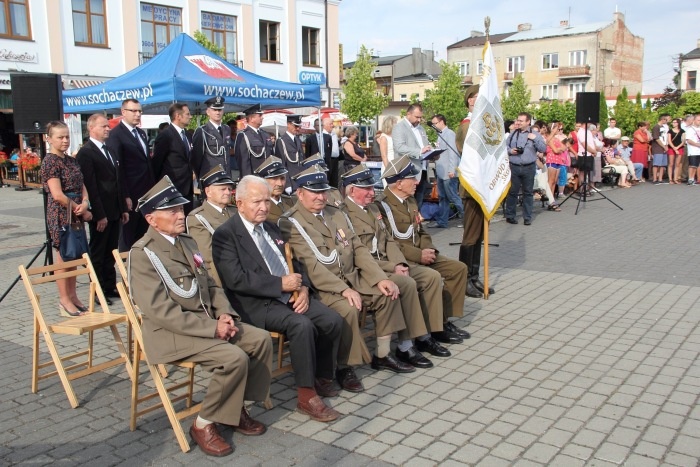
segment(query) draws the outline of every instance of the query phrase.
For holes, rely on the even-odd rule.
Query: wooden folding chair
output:
[[[181,420],[198,413],[201,407],[201,402],[193,406],[194,377],[195,363],[183,361],[172,364],[186,371],[187,377],[185,381],[167,386],[159,369],[159,365],[150,363],[143,349],[143,337],[140,317],[136,313],[133,303],[127,291],[123,282],[118,282],[117,288],[126,311],[129,322],[132,327],[134,336],[134,347],[133,360],[134,364],[132,382],[130,420],[130,428],[133,432],[136,428],[136,419],[140,416],[158,409],[162,407],[166,412],[182,452],[189,452],[190,446],[182,427]],[[141,361],[144,361],[150,373],[157,390],[144,395],[139,395],[140,365]],[[160,403],[153,404],[139,410],[139,404],[160,397]],[[172,404],[181,400],[186,400],[186,408],[178,412]],[[186,388],[185,392],[176,395],[175,391]]]
[[[118,249],[114,249],[112,252],[115,262],[118,271],[126,287],[127,293],[129,289],[128,276],[126,267],[126,263],[128,259],[129,252],[121,252],[120,253]]]
[[[126,315],[110,313],[106,304],[106,300],[89,257],[86,253],[81,259],[60,264],[26,269],[23,265],[19,265],[19,271],[33,308],[33,328],[32,392],[37,393],[39,380],[58,375],[72,407],[76,408],[79,403],[70,381],[120,364],[124,364],[130,377],[132,376],[132,369],[127,352],[116,325],[127,321]],[[83,315],[53,323],[48,323],[36,287],[42,284],[49,284],[61,279],[89,276],[89,312]],[[94,330],[110,328],[120,356],[93,366]],[[69,355],[61,356],[54,340],[54,336],[59,334],[74,335],[88,334],[88,346],[83,350]],[[52,360],[39,363],[39,335],[43,335]],[[55,371],[39,374],[39,370],[51,366],[55,367]],[[95,308],[95,296],[99,299],[99,312]],[[58,273],[56,271],[75,267],[75,270]],[[67,366],[63,366],[66,361],[75,362]],[[83,361],[76,360],[83,356],[87,357]]]

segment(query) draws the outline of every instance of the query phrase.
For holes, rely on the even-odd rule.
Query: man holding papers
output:
[[[422,125],[420,124],[423,118],[423,110],[421,104],[412,104],[408,107],[406,117],[398,122],[394,127],[392,131],[392,135],[395,158],[397,159],[403,156],[408,156],[413,164],[420,172],[420,180],[414,196],[419,210],[422,205],[425,188],[427,184],[427,169],[428,161],[421,159],[424,155],[433,149],[428,140],[426,132]]]

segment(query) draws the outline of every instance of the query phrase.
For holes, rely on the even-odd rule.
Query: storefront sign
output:
[[[38,57],[36,53],[22,52],[16,52],[6,49],[0,49],[0,60],[17,62],[28,63],[38,63]]]
[[[321,85],[325,84],[325,77],[324,73],[320,72],[315,72],[301,71],[299,74],[299,82],[303,84],[314,84]]]

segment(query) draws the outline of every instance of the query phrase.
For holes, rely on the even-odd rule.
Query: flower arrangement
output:
[[[12,165],[6,153],[2,151],[0,151],[0,167],[9,167]]]
[[[26,152],[21,155],[19,161],[19,166],[25,171],[34,170],[40,167],[41,163],[40,157],[36,154],[32,152]]]

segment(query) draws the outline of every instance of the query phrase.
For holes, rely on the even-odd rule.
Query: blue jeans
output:
[[[645,166],[641,163],[633,163],[633,164],[635,171],[635,176],[637,180],[641,180],[644,167]]]
[[[533,193],[534,179],[536,171],[536,164],[532,163],[524,166],[514,164],[510,164],[511,172],[511,186],[506,199],[506,218],[514,219],[516,216],[517,199],[522,187],[523,197],[523,218],[526,220],[532,220],[533,202]]]
[[[447,227],[451,209],[450,207],[450,203],[454,204],[455,207],[460,215],[463,211],[462,201],[458,193],[459,181],[457,177],[450,179],[437,179],[439,196],[439,209],[436,218],[437,225]]]

